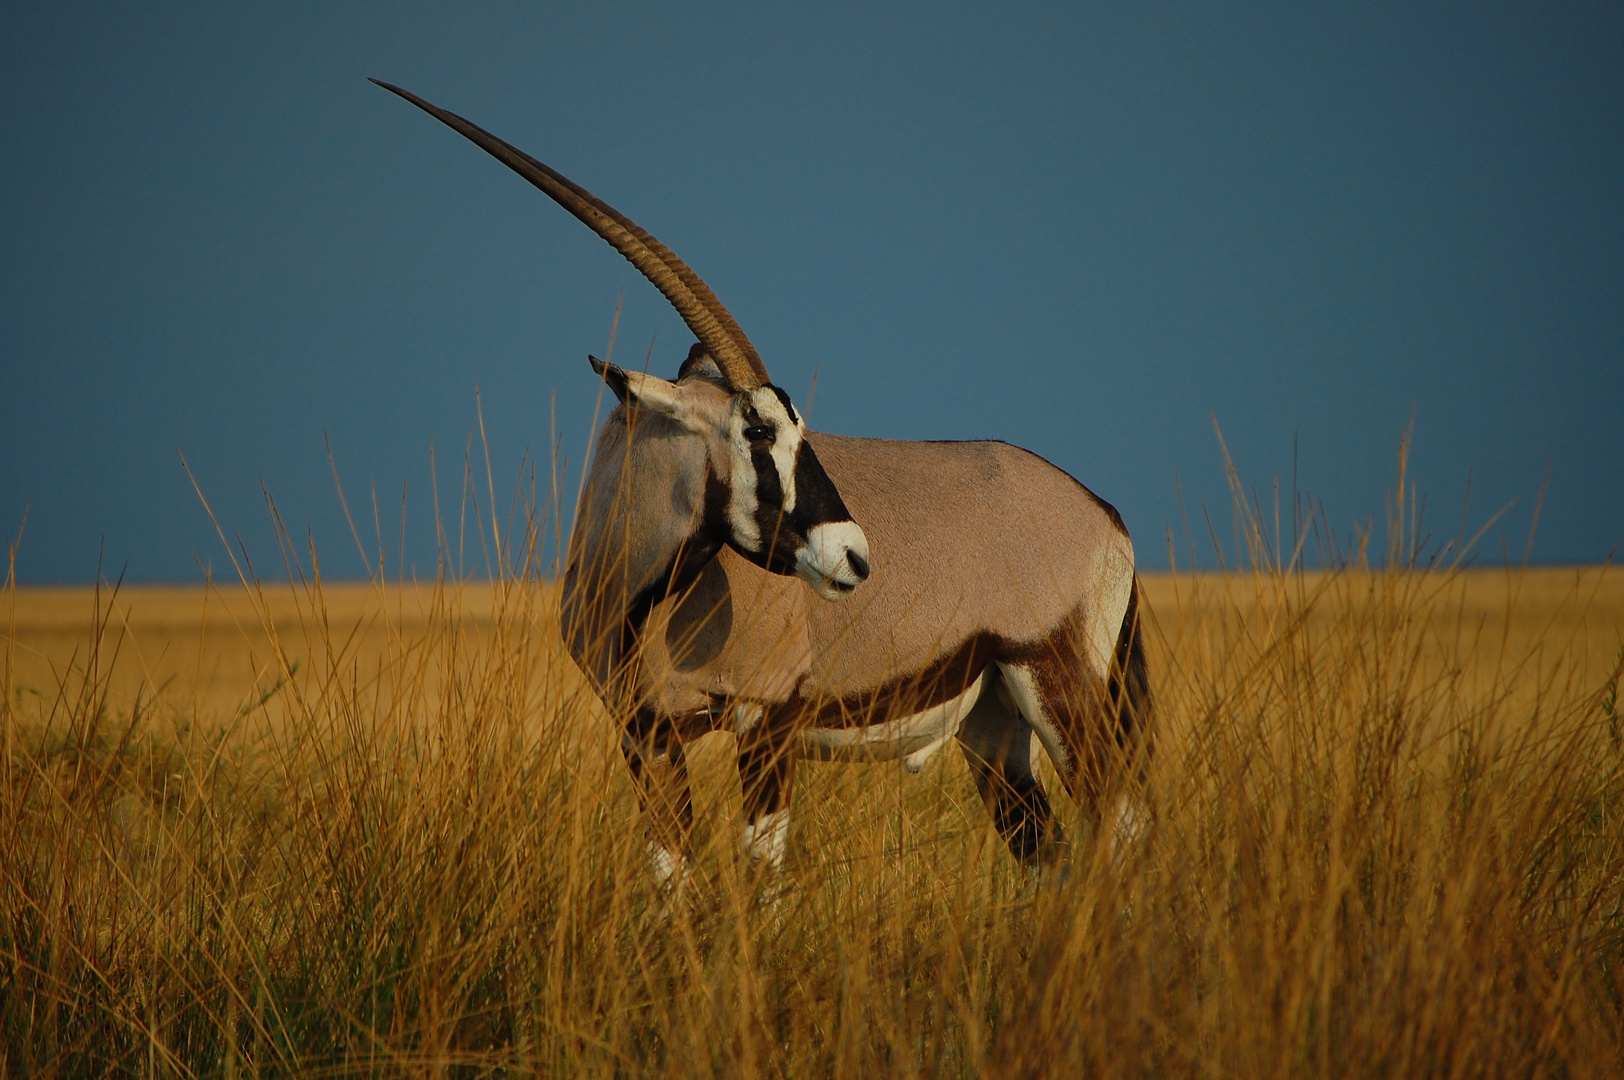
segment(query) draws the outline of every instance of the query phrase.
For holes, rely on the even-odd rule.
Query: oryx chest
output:
[[[800,750],[804,756],[814,759],[852,761],[902,760],[907,771],[918,772],[933,754],[958,732],[966,717],[975,706],[984,687],[985,677],[983,673],[960,695],[921,711],[899,716],[889,716],[877,723],[843,728],[809,727],[799,733]]]

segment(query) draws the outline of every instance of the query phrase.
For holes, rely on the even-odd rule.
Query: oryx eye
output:
[[[746,440],[752,443],[756,442],[771,441],[775,429],[768,425],[753,425],[744,428],[743,433]]]

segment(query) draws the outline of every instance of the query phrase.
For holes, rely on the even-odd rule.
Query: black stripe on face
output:
[[[796,505],[790,513],[781,513],[782,491],[774,457],[765,448],[751,453],[757,484],[756,519],[762,540],[763,550],[750,556],[756,564],[778,574],[797,574],[797,555],[806,544],[810,530],[820,525],[851,520],[850,514],[831,479],[827,475],[810,443],[803,438],[800,443],[795,468]]]
[[[768,447],[752,447],[751,458],[756,476],[755,489],[758,509],[758,513],[765,512],[772,516],[776,516],[784,501],[783,489],[776,463]]]
[[[760,565],[778,574],[794,573],[795,553],[804,542],[803,530],[797,527],[798,513],[783,513],[784,493],[776,462],[769,448],[753,448],[751,457],[756,479],[756,521],[763,547],[758,559]]]
[[[773,384],[766,384],[778,399],[784,408],[791,422],[799,425],[801,420],[786,391]]]
[[[802,532],[818,524],[852,520],[851,516],[834,484],[821,465],[809,439],[803,438],[796,463],[795,476],[797,503],[794,515],[803,526]]]

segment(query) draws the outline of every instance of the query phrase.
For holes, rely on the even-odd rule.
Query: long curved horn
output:
[[[456,114],[443,110],[401,87],[370,78],[373,83],[409,101],[475,143],[531,183],[607,241],[663,294],[717,363],[733,388],[748,391],[770,381],[763,363],[737,323],[701,279],[669,249],[622,214],[554,170]]]

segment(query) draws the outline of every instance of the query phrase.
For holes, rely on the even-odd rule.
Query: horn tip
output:
[[[414,103],[419,103],[420,99],[410,92],[399,86],[374,77],[369,76],[367,81],[394,94]]]

